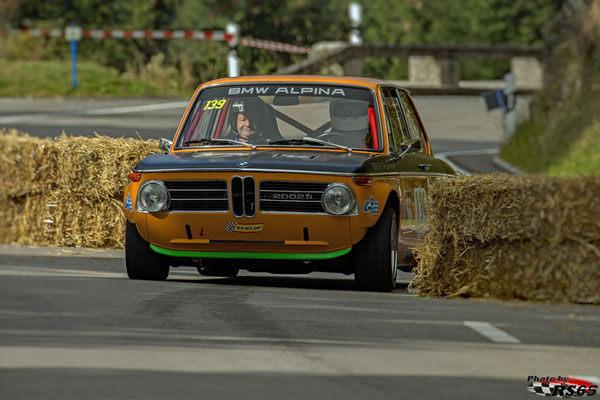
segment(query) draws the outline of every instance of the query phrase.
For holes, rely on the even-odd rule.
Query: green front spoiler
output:
[[[151,249],[156,252],[164,255],[176,257],[203,258],[216,258],[239,259],[268,259],[291,260],[309,260],[330,259],[339,257],[345,255],[351,251],[351,248],[341,250],[332,252],[322,253],[276,253],[254,252],[204,252],[171,250],[162,248],[153,245],[149,245]]]

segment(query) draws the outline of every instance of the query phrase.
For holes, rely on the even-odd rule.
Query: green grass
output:
[[[596,122],[591,125],[585,130],[580,138],[564,157],[557,162],[549,166],[547,170],[548,174],[555,176],[566,176],[600,174],[600,122]]]
[[[561,176],[596,175],[600,174],[600,117],[598,113],[600,106],[600,92],[592,91],[566,103],[537,114],[532,119],[521,124],[513,136],[503,147],[500,154],[502,158],[526,172],[533,173],[542,173],[554,176]]]
[[[78,62],[78,89],[71,88],[71,63],[64,61],[12,61],[0,60],[0,96],[13,97],[115,97],[138,96],[178,96],[182,94],[171,87],[164,88],[149,80],[144,80],[119,74],[117,70],[101,66],[95,63],[83,62]]]

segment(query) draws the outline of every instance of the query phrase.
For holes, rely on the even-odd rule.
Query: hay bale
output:
[[[12,242],[24,245],[45,245],[124,248],[124,227],[125,221],[122,210],[123,193],[127,183],[127,175],[143,157],[159,152],[157,141],[106,137],[97,134],[93,137],[74,137],[63,134],[55,139],[40,139],[13,130],[0,132],[0,176],[6,177],[0,188],[0,218],[9,223],[0,227],[0,242]]]
[[[447,297],[480,297],[513,298],[561,302],[600,303],[600,195],[600,176],[590,176],[567,179],[542,176],[516,176],[504,174],[466,176],[440,181],[431,187],[428,209],[430,220],[429,232],[415,250],[419,264],[416,275],[411,285],[425,295]]]

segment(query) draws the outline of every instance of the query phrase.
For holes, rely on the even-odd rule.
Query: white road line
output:
[[[51,115],[47,114],[21,114],[19,115],[14,115],[10,116],[0,117],[0,124],[9,124],[23,122],[27,122],[31,120],[47,118],[52,117]]]
[[[489,148],[487,149],[467,150],[455,151],[445,152],[441,154],[445,154],[448,157],[458,156],[475,155],[487,155],[500,153],[498,148]]]
[[[596,369],[600,350],[586,347],[546,345],[518,346],[514,345],[496,346],[460,342],[436,341],[398,341],[398,345],[354,345],[350,342],[343,342],[339,344],[301,343],[297,346],[286,344],[246,342],[247,338],[241,337],[239,341],[217,345],[210,343],[192,343],[178,342],[173,346],[164,345],[165,341],[163,335],[160,344],[144,342],[134,337],[127,342],[99,341],[92,336],[90,343],[95,346],[69,345],[70,341],[61,343],[55,339],[38,342],[42,337],[27,343],[28,337],[19,338],[26,345],[14,346],[0,346],[0,374],[8,369],[29,368],[85,368],[91,371],[103,369],[170,372],[247,374],[251,373],[290,374],[290,376],[342,376],[395,377],[399,376],[416,377],[460,377],[502,379],[520,382],[541,366],[548,371],[572,371],[574,376],[581,371],[592,371]],[[418,360],[418,362],[399,362],[399,360]]]
[[[90,115],[105,115],[120,114],[168,109],[177,108],[185,108],[188,104],[188,102],[169,102],[163,103],[141,105],[137,106],[121,107],[102,108],[85,110],[80,112],[71,112],[67,110],[64,112],[59,112],[51,114],[23,114],[0,117],[0,124],[11,124],[15,123],[28,122],[32,120],[54,118],[63,118],[73,115],[77,116]]]
[[[565,374],[565,376],[568,376],[577,379],[585,380],[593,383],[596,384],[600,385],[600,378],[595,376],[585,376],[570,374],[569,375]]]
[[[315,345],[354,346],[373,346],[369,341],[345,340],[310,339],[296,338],[262,337],[234,336],[218,336],[177,333],[170,330],[164,330],[145,331],[141,330],[123,331],[78,331],[56,330],[42,330],[4,329],[0,328],[0,336],[5,337],[11,335],[21,337],[46,337],[77,338],[81,339],[88,338],[115,338],[164,339],[167,335],[169,339],[178,340],[193,340],[197,341],[230,342],[263,343],[269,344],[274,343],[307,344]],[[69,315],[57,312],[56,313],[48,312],[56,316],[82,316],[74,313]],[[90,314],[82,314],[86,317]]]
[[[103,115],[118,114],[138,112],[166,109],[179,108],[183,108],[187,106],[189,102],[167,102],[169,103],[164,103],[141,105],[137,106],[121,107],[106,108],[94,109],[84,111],[84,115]]]
[[[520,340],[497,328],[491,324],[487,322],[475,321],[464,321],[464,325],[472,329],[478,333],[497,343],[521,343]]]
[[[41,267],[19,266],[13,266],[9,265],[3,267],[0,271],[0,276],[21,276],[44,277],[87,277],[110,278],[117,278],[121,279],[126,277],[125,272],[119,272],[95,271],[71,269],[65,269]]]

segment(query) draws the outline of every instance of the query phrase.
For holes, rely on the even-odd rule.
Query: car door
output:
[[[392,87],[383,87],[382,92],[382,97],[384,104],[385,121],[390,145],[390,152],[396,156],[390,159],[395,163],[398,173],[397,184],[398,192],[401,198],[400,213],[398,217],[400,221],[399,250],[399,256],[408,254],[422,234],[422,226],[426,217],[425,210],[425,201],[427,186],[427,178],[421,168],[423,161],[419,152],[409,152],[399,157],[403,152],[401,144],[413,138],[403,111],[398,91]],[[406,260],[400,259],[401,264]]]
[[[447,173],[441,161],[432,156],[428,138],[414,103],[408,94],[402,90],[398,90],[398,95],[407,124],[410,138],[417,139],[422,143],[421,148],[418,152],[414,153],[415,157],[419,157],[420,161],[418,167],[421,179],[417,187],[413,190],[415,214],[415,230],[419,238],[423,236],[427,228],[427,221],[426,206],[429,190],[429,186],[433,180],[438,179]]]

